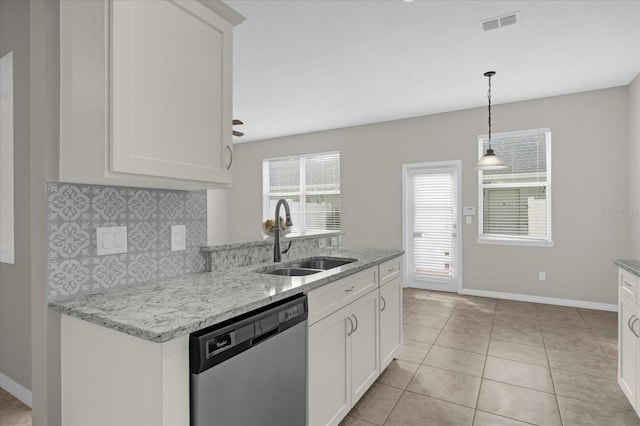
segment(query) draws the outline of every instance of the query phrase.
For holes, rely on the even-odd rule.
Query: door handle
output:
[[[354,324],[352,320],[351,321],[351,316],[348,316],[347,318],[349,321],[350,325],[350,329],[347,333],[347,336],[349,336],[355,331],[354,326]]]
[[[350,292],[354,290],[355,290],[355,285],[353,285],[349,288],[344,290],[346,291],[344,292]]]
[[[381,300],[383,303],[383,305],[380,311],[382,312],[383,311],[386,309],[386,301],[383,296],[380,296]]]
[[[352,332],[353,333],[357,331],[359,325],[357,317],[356,317],[355,314],[352,315],[355,320],[355,327]]]
[[[636,317],[634,321],[630,323],[630,329],[635,336],[639,338],[640,338],[640,335],[637,333],[636,332],[634,328],[635,323],[640,320],[640,318]]]
[[[230,160],[228,166],[226,168],[228,171],[231,167],[233,162],[233,152],[230,146],[228,145],[225,147],[229,150],[230,156]]]

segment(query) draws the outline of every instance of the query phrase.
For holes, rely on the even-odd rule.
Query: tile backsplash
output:
[[[49,298],[68,296],[125,285],[132,285],[158,279],[205,271],[206,257],[200,247],[207,242],[207,208],[206,191],[194,192],[61,183],[47,183],[48,280]],[[96,256],[96,228],[105,226],[127,226],[128,253]],[[171,225],[186,225],[186,250],[171,252],[170,247]]]

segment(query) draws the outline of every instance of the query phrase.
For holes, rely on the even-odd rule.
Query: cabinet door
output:
[[[351,316],[355,326],[350,335],[351,353],[351,381],[352,403],[355,404],[369,388],[379,375],[379,302],[378,291],[373,291],[351,303]]]
[[[128,1],[111,1],[110,41],[111,45],[110,142],[110,169],[114,172],[211,182],[230,183],[232,119],[231,115],[232,37],[232,26],[201,2],[159,0],[153,1],[132,0]]]
[[[620,292],[619,295],[619,307],[618,316],[619,320],[618,331],[618,340],[619,344],[618,359],[618,382],[620,386],[632,405],[636,406],[637,392],[638,356],[638,338],[636,334],[640,328],[638,325],[638,310],[637,305]]]
[[[402,332],[402,316],[401,312],[402,302],[402,289],[400,277],[394,279],[380,288],[380,360],[381,364],[380,373],[385,369],[397,354],[400,349]]]
[[[348,306],[330,315],[308,328],[308,426],[315,426],[336,425],[344,418],[351,408],[350,349],[347,332],[351,330],[351,326],[347,318],[350,314]]]

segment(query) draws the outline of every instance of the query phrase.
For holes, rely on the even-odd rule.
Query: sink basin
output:
[[[253,271],[255,272],[274,275],[287,276],[305,276],[318,273],[335,268],[357,261],[357,259],[347,258],[315,257],[300,261],[292,262],[277,266],[273,266],[259,269]]]
[[[323,270],[327,270],[342,266],[356,261],[356,259],[346,258],[337,258],[320,257],[309,259],[299,262],[289,264],[290,267],[303,268]]]
[[[311,275],[316,273],[323,272],[320,270],[312,269],[308,269],[292,267],[282,267],[284,268],[271,269],[273,270],[258,271],[266,274],[286,276],[302,276]]]

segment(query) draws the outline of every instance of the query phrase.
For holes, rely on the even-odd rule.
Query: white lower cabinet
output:
[[[401,345],[402,327],[402,286],[399,276],[386,284],[380,287],[380,369],[381,373],[391,362],[400,350]]]
[[[401,318],[402,292],[400,276],[380,281],[382,274],[377,266],[309,292],[308,344],[307,349],[308,365],[307,422],[309,426],[331,426],[338,425],[374,382],[400,349],[402,323]]]
[[[636,334],[639,327],[637,327],[638,320],[638,306],[626,296],[622,293],[619,294],[618,319],[619,323],[618,338],[619,345],[618,358],[618,382],[620,386],[632,405],[636,406],[638,398],[637,394],[638,378],[638,338]]]

